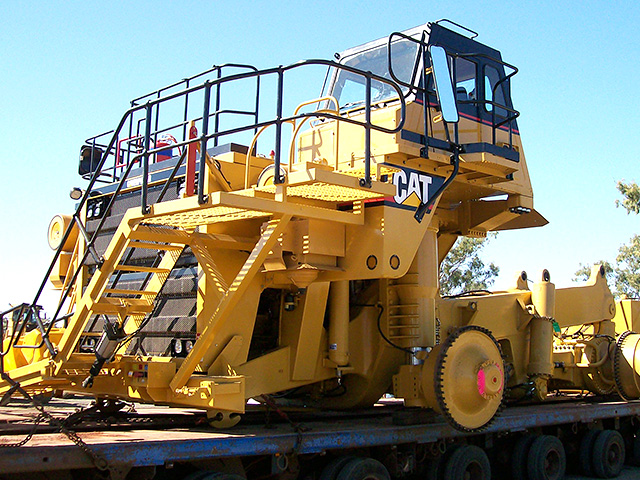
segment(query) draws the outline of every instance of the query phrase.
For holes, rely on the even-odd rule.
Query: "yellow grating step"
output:
[[[217,206],[208,208],[166,215],[158,218],[163,224],[185,228],[193,228],[197,226],[225,222],[262,217],[264,218],[272,216],[271,212],[251,210],[222,206]]]
[[[350,173],[329,171],[320,169],[313,169],[297,172],[293,172],[289,174],[286,192],[286,196],[336,203],[343,203],[382,197],[395,195],[395,188],[393,184],[374,181],[370,189],[359,184],[360,177]],[[268,193],[275,193],[276,188],[273,184],[255,189],[258,191]]]
[[[144,299],[108,297],[103,297],[93,305],[92,312],[94,314],[120,314],[125,313],[126,315],[143,314],[149,314],[154,308],[153,304]]]
[[[316,200],[334,203],[344,203],[381,197],[381,193],[374,191],[367,191],[355,188],[341,186],[324,183],[314,183],[306,185],[293,186],[287,187],[287,196]],[[261,187],[260,191],[275,193],[275,187],[270,186]]]
[[[105,289],[104,293],[106,294],[123,295],[155,295],[155,292],[147,291],[143,290],[123,289]]]
[[[123,265],[119,265],[114,268],[118,271],[135,272],[158,273],[169,273],[170,271],[169,269],[163,268],[149,267],[143,266]]]
[[[142,244],[153,244],[150,242],[159,242],[152,247],[159,250],[178,250],[184,248],[182,245],[177,248],[165,248],[164,243],[168,243],[187,244],[190,239],[190,235],[187,231],[150,225],[138,225],[135,229],[130,232],[129,237],[130,241],[129,246],[136,243],[135,240],[140,240]]]
[[[185,247],[183,245],[163,244],[147,242],[135,241],[131,241],[128,246],[132,248],[138,248],[149,249],[170,251],[181,250]]]

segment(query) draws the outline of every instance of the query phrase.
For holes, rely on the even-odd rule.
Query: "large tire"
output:
[[[442,469],[442,461],[443,457],[438,457],[428,461],[423,472],[423,476],[424,480],[441,480],[441,476],[440,473]]]
[[[594,474],[600,478],[613,478],[619,475],[624,465],[625,459],[625,446],[623,438],[620,433],[614,430],[604,430],[599,432],[594,442],[592,462]]]
[[[453,454],[457,450],[463,446],[460,444],[455,444],[447,448],[443,455],[440,456],[429,461],[427,467],[424,478],[426,480],[443,480],[443,471],[448,460]]]
[[[600,430],[590,430],[581,438],[578,455],[578,462],[581,473],[589,477],[593,476],[593,470],[592,459],[594,450],[593,446],[597,436],[600,432]]]
[[[385,466],[376,460],[369,458],[355,458],[350,461],[341,469],[336,478],[336,480],[391,480],[390,476]]]
[[[527,460],[530,448],[536,437],[534,434],[525,434],[516,441],[511,458],[511,466],[512,476],[514,480],[528,480],[527,465]]]
[[[564,448],[561,442],[557,437],[548,435],[543,435],[536,438],[531,446],[527,462],[527,469],[529,480],[560,480],[564,478],[566,467],[566,456]]]
[[[631,465],[636,466],[640,466],[640,436],[637,435],[633,437],[631,445],[631,458],[627,458],[627,462]]]
[[[351,461],[356,457],[346,455],[348,456],[341,456],[333,459],[328,463],[325,466],[322,470],[319,480],[336,480],[338,475],[344,466]]]
[[[491,480],[491,469],[489,460],[486,454],[481,448],[471,445],[462,445],[452,453],[445,463],[443,471],[443,478],[447,480]]]

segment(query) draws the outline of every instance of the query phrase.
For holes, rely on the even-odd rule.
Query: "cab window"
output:
[[[365,97],[365,76],[339,69],[331,89],[332,94],[339,102],[341,108],[345,108],[363,106]],[[368,71],[391,80],[388,67],[387,44],[379,46],[356,54],[342,60],[345,65],[357,68],[363,71]],[[417,47],[415,43],[404,40],[392,43],[392,58],[394,74],[403,82],[410,84],[417,53]],[[371,97],[373,103],[396,98],[398,93],[388,84],[374,80],[371,84]],[[409,90],[405,87],[401,87],[403,94]]]
[[[498,85],[501,76],[498,70],[494,66],[487,65],[484,69],[484,87],[486,104],[484,103],[486,112],[492,112],[495,104],[496,108],[495,114],[503,117],[508,115],[506,111],[497,105],[506,106],[504,90],[505,86],[503,82],[503,84]]]
[[[476,100],[477,96],[476,73],[476,64],[468,59],[459,57],[455,59],[455,71],[456,101],[471,101]]]

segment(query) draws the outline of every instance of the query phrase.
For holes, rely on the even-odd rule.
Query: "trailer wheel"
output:
[[[344,466],[356,457],[347,455],[335,458],[328,463],[322,470],[319,480],[336,480],[339,473]]]
[[[443,476],[443,471],[449,459],[457,449],[461,448],[463,446],[460,444],[455,444],[448,447],[444,453],[440,456],[434,458],[427,462],[426,467],[426,475],[425,480],[442,480]]]
[[[623,467],[625,459],[625,446],[623,438],[620,433],[614,430],[604,430],[599,432],[593,445],[593,451],[592,462],[594,474],[601,478],[613,478],[619,475]]]
[[[342,468],[336,478],[336,480],[391,480],[388,472],[384,465],[377,461],[371,458],[353,458]]]
[[[444,465],[443,478],[450,480],[491,480],[491,469],[488,457],[482,449],[476,446],[470,445],[462,445],[453,452]]]
[[[511,458],[511,462],[512,476],[514,480],[528,480],[527,467],[527,458],[532,444],[536,438],[536,436],[532,434],[525,434],[516,441]]]
[[[580,442],[578,458],[578,462],[581,472],[587,476],[593,476],[593,471],[592,460],[594,449],[594,443],[601,430],[590,430],[585,435]]]
[[[631,446],[631,458],[627,458],[627,462],[631,465],[636,466],[640,466],[640,437],[637,433],[632,439]]]
[[[564,478],[566,467],[566,457],[564,448],[561,442],[557,437],[549,435],[543,435],[537,437],[533,442],[530,449],[527,462],[527,469],[529,480],[559,480]]]

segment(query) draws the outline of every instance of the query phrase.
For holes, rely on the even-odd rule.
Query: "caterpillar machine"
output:
[[[439,265],[460,236],[483,237],[489,232],[544,226],[546,219],[534,209],[532,188],[511,97],[511,82],[518,69],[502,60],[500,52],[477,41],[471,32],[438,21],[348,50],[330,60],[312,60],[265,70],[233,63],[217,67],[133,101],[114,131],[90,138],[81,149],[79,171],[88,184],[71,192],[78,205],[73,214],[56,216],[49,226],[49,243],[56,252],[35,301],[4,313],[0,392],[7,398],[18,393],[75,392],[106,400],[122,400],[205,410],[212,426],[234,427],[250,399],[317,411],[356,410],[372,406],[385,395],[401,399],[410,411],[435,410],[455,429],[471,435],[489,427],[506,403],[525,400],[541,406],[558,392],[590,392],[595,396],[617,394],[627,401],[640,398],[638,301],[614,301],[601,266],[595,266],[586,285],[557,289],[546,271],[531,280],[523,271],[506,292],[471,291],[449,296],[439,295]],[[293,108],[286,103],[288,77],[312,66],[328,69],[322,94]],[[43,319],[36,304],[48,281],[61,293],[53,318]],[[269,86],[275,100],[264,100]]]

